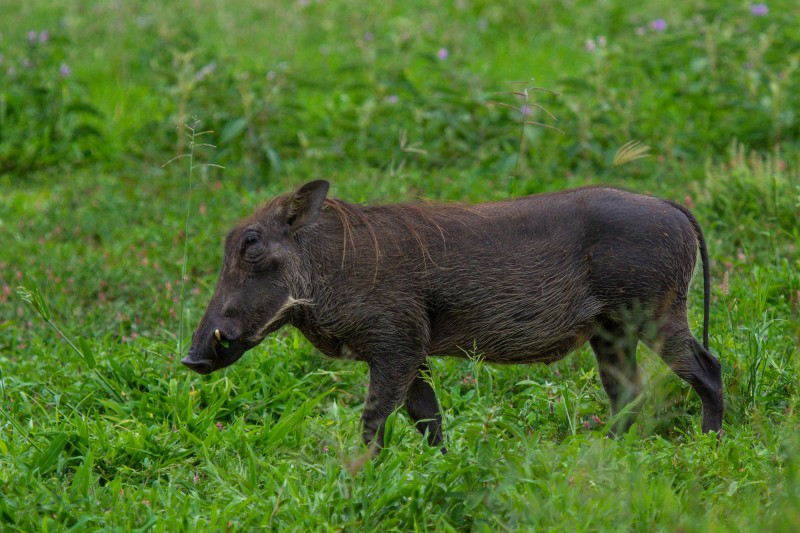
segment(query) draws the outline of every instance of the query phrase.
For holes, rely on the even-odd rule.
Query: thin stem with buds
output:
[[[518,167],[524,141],[525,126],[530,125],[539,126],[544,128],[553,130],[559,133],[564,134],[559,128],[535,121],[526,120],[526,117],[531,107],[542,111],[554,120],[558,120],[551,112],[541,105],[530,102],[530,98],[529,91],[542,91],[557,95],[559,94],[548,89],[533,86],[531,87],[526,86],[520,91],[509,91],[497,93],[499,95],[513,95],[524,99],[524,104],[522,108],[509,104],[496,101],[486,101],[487,104],[503,107],[519,112],[522,116],[518,144],[518,149],[513,174],[509,179],[509,192],[513,194],[512,188],[518,173]],[[525,82],[510,82],[514,84],[527,83]]]
[[[184,329],[185,285],[188,262],[188,238],[192,203],[193,175],[195,167],[209,166],[219,168],[225,168],[220,165],[210,163],[195,165],[194,151],[196,147],[205,147],[216,148],[216,146],[208,143],[198,143],[197,138],[214,132],[210,130],[204,131],[197,131],[201,121],[195,115],[191,122],[183,125],[183,131],[189,139],[189,149],[188,153],[178,155],[163,164],[162,168],[177,160],[187,158],[189,159],[188,191],[187,208],[184,229],[184,240],[181,275],[180,294],[179,326],[178,330],[177,351],[180,357],[183,353]]]

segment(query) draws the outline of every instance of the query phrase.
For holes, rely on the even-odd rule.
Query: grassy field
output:
[[[0,272],[0,530],[238,531],[262,528],[303,530],[800,531],[800,72],[800,14],[794,2],[595,2],[587,0],[358,2],[353,0],[158,2],[136,1],[0,0]],[[711,349],[722,360],[726,399],[723,441],[701,434],[699,398],[651,353],[639,348],[648,399],[634,429],[614,441],[603,436],[610,412],[588,345],[558,364],[504,367],[457,359],[432,360],[434,387],[443,407],[448,456],[426,445],[402,410],[391,417],[381,456],[351,473],[350,463],[362,453],[358,424],[368,382],[365,365],[323,358],[296,330],[281,330],[228,370],[200,378],[178,362],[214,288],[226,230],[266,199],[316,178],[330,179],[334,197],[375,203],[417,199],[482,201],[601,182],[689,204],[705,230],[711,261]],[[650,145],[650,156],[615,168],[614,153],[630,139]],[[700,335],[702,292],[698,275],[691,297],[691,325]],[[183,129],[195,116],[204,135],[193,145]],[[527,89],[527,98],[502,93]]]

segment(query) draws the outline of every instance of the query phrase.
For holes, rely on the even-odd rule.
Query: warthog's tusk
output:
[[[217,328],[214,332],[214,336],[218,342],[221,342],[222,340],[220,332]]]

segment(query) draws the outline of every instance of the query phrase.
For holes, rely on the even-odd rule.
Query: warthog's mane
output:
[[[406,241],[409,235],[414,242],[424,261],[437,265],[430,252],[430,238],[436,238],[446,250],[448,229],[455,223],[470,229],[469,219],[486,217],[486,213],[479,210],[477,206],[460,203],[449,203],[420,200],[410,203],[371,205],[353,204],[336,199],[327,198],[322,211],[331,213],[342,227],[342,265],[346,260],[348,252],[357,253],[358,242],[354,237],[356,228],[361,227],[366,230],[374,254],[376,269],[387,246]]]

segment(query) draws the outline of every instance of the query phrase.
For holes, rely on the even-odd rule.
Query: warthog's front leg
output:
[[[423,434],[427,434],[428,443],[433,446],[438,445],[442,442],[442,419],[438,402],[433,389],[429,381],[429,367],[426,362],[420,369],[409,388],[405,402],[406,408],[418,431]],[[441,449],[446,454],[446,448]]]
[[[403,404],[415,379],[418,375],[421,361],[412,361],[391,357],[373,359],[370,363],[370,376],[369,389],[361,421],[363,429],[362,435],[364,443],[368,446],[374,442],[378,448],[383,447],[383,439],[384,425],[387,418],[396,408]]]

